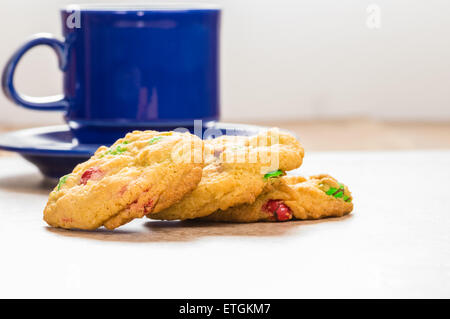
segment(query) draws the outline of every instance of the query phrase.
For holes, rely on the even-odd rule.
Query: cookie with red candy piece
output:
[[[192,219],[207,216],[220,209],[224,210],[233,206],[248,203],[253,203],[263,190],[270,180],[288,171],[299,167],[302,163],[304,152],[303,148],[296,138],[287,132],[274,128],[252,136],[223,136],[210,140],[205,140],[205,164],[201,181],[196,188],[179,202],[156,214],[147,215],[147,218],[165,220],[179,220]]]
[[[286,221],[294,219],[317,219],[327,217],[339,217],[350,213],[353,209],[352,196],[348,188],[329,175],[318,175],[307,178],[299,176],[286,176],[274,179],[266,187],[263,193],[258,197],[254,203],[235,206],[226,210],[219,210],[208,216],[202,219],[214,221],[243,222],[272,221]]]
[[[188,133],[145,131],[135,131],[116,141],[109,149],[102,145],[89,160],[76,166],[72,173],[61,178],[58,184],[49,196],[48,202],[44,210],[44,220],[51,226],[69,229],[82,229],[91,230],[103,226],[109,229],[113,229],[134,219],[163,210],[180,200],[183,196],[194,189],[201,179],[203,166],[202,157],[197,155],[203,153],[203,141],[197,137]]]

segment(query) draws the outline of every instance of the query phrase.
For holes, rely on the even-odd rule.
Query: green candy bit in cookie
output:
[[[127,148],[126,147],[122,148],[119,144],[114,151],[113,150],[112,154],[115,155],[121,154],[127,151]]]
[[[327,191],[326,192],[327,195],[333,195],[338,189],[333,187],[329,187],[331,188]]]
[[[110,149],[103,154],[102,153],[101,158],[108,154],[113,155],[118,155],[122,154],[127,151],[127,148],[120,145],[119,145],[114,149]],[[127,143],[123,143],[123,144],[127,144],[128,142]]]
[[[163,138],[160,136],[159,137],[155,137],[149,140],[148,144],[152,145],[153,144],[157,142]]]
[[[70,175],[70,174],[66,175],[63,175],[65,176],[61,177],[57,185],[57,191],[59,191],[64,184],[65,184],[67,179]]]
[[[339,198],[343,196],[345,191],[344,186],[341,186],[341,184],[339,184],[340,186],[340,188],[336,190],[337,191],[333,193],[332,196],[336,197],[334,198]]]
[[[126,150],[127,152],[127,148],[123,148],[119,145],[113,150],[108,150],[105,154],[105,155],[109,154],[114,155],[119,155],[125,152]]]
[[[284,173],[282,170],[278,169],[278,170],[270,172],[264,175],[264,179],[275,178],[279,177],[285,174]]]
[[[344,194],[345,193],[345,189],[344,185],[339,183],[339,188],[330,187],[327,191],[325,191],[326,194],[335,198],[340,198],[345,201],[348,202],[352,201],[351,200],[350,197]]]
[[[340,191],[333,196],[336,198],[340,198],[344,196],[343,192]]]

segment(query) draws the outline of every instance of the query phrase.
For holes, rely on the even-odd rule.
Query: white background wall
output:
[[[284,119],[290,120],[301,119],[363,116],[401,120],[450,120],[450,1],[445,0],[244,0],[216,0],[224,9],[222,32],[222,95],[223,119],[229,121]],[[14,50],[33,33],[42,32],[61,34],[58,7],[80,1],[54,0],[1,0],[0,5],[0,64],[4,64]],[[56,58],[49,48],[37,48],[25,57],[17,71],[16,84],[25,94],[42,96],[59,93],[61,89],[61,75],[56,68]],[[17,124],[32,125],[61,122],[60,114],[24,110],[14,105],[0,95],[0,126]],[[381,10],[381,29],[367,28],[367,7],[374,2]],[[110,3],[119,1],[97,1]]]

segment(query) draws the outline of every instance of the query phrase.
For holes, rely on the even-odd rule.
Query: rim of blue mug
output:
[[[90,11],[113,12],[124,12],[147,11],[178,11],[201,10],[220,10],[221,8],[218,4],[212,3],[188,2],[171,2],[167,3],[161,2],[157,2],[153,3],[147,3],[141,4],[137,3],[133,4],[108,3],[86,4],[69,4],[61,7],[61,11]]]

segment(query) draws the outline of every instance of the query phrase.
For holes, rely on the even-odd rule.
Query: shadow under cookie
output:
[[[286,236],[292,231],[297,230],[299,227],[314,224],[328,222],[338,222],[349,218],[353,215],[336,218],[327,218],[319,220],[306,220],[302,221],[298,220],[280,223],[267,222],[249,223],[237,223],[213,222],[192,220],[182,221],[149,221],[144,223],[143,226],[135,230],[119,229],[112,231],[102,228],[94,231],[74,230],[67,230],[59,228],[46,227],[47,231],[63,236],[102,241],[123,242],[144,242],[148,243],[169,242],[188,242],[197,240],[208,237],[263,237]]]

